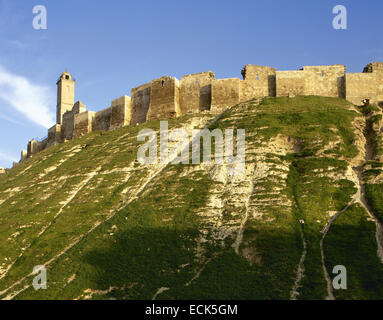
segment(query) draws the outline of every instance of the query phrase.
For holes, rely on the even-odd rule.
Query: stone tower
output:
[[[74,104],[74,100],[75,82],[70,74],[66,71],[62,73],[62,74],[56,84],[57,84],[57,124],[62,124],[63,114],[72,110]]]

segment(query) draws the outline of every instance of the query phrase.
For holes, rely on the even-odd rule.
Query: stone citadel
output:
[[[54,144],[61,143],[78,137],[89,132],[99,130],[111,130],[128,125],[135,125],[150,120],[176,117],[189,113],[207,112],[220,113],[230,106],[255,98],[307,95],[313,95],[343,98],[359,106],[365,99],[372,104],[383,104],[383,62],[369,63],[361,73],[346,73],[346,67],[342,65],[320,66],[306,66],[299,70],[293,71],[277,71],[269,66],[247,65],[241,70],[243,81],[238,78],[216,79],[214,73],[210,71],[183,76],[181,80],[167,76],[162,77],[132,89],[130,97],[125,95],[112,101],[110,107],[98,112],[88,111],[83,103],[79,101],[75,103],[75,81],[68,72],[63,72],[57,82],[57,115],[56,124],[48,130],[48,137],[42,141],[33,140],[29,141],[27,151],[23,150],[21,154],[21,161]]]

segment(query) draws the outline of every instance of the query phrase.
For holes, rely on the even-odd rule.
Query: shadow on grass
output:
[[[335,299],[383,299],[383,267],[377,255],[377,245],[375,236],[376,228],[375,222],[368,219],[366,212],[358,205],[354,205],[336,219],[324,241],[324,248],[326,256],[326,266],[331,278],[335,278],[336,274],[332,274],[333,267],[337,265],[342,265],[346,267],[347,273],[347,290],[334,290]]]
[[[269,247],[274,245],[275,249],[271,252],[265,252],[260,263],[251,265],[245,258],[236,254],[230,246],[224,248],[220,246],[206,245],[204,263],[196,262],[196,242],[188,239],[195,239],[196,230],[185,230],[181,233],[171,229],[137,228],[115,234],[106,246],[86,252],[83,257],[83,263],[97,271],[87,275],[95,290],[106,290],[112,287],[110,292],[92,297],[96,299],[114,298],[119,299],[152,299],[159,288],[170,288],[158,296],[158,299],[288,299],[294,280],[295,272],[288,262],[287,252],[297,248],[289,248],[286,244],[296,240],[284,238],[282,234],[275,238],[262,235],[262,242],[267,242]],[[199,271],[199,277],[191,281]]]

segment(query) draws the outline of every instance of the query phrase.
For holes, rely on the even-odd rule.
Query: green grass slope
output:
[[[259,105],[254,101],[234,106],[223,114],[209,129],[246,129],[246,171],[242,177],[229,176],[228,165],[213,164],[142,165],[136,160],[138,147],[137,134],[143,127],[159,131],[159,120],[132,127],[126,127],[110,132],[94,132],[76,140],[52,147],[27,160],[0,178],[0,298],[5,299],[302,299],[324,299],[328,294],[320,244],[324,229],[332,216],[352,202],[359,187],[353,169],[361,161],[360,140],[364,136],[356,125],[357,121],[364,123],[369,113],[364,114],[344,100],[324,97],[298,97],[294,98],[267,98]],[[349,269],[349,289],[334,293],[335,298],[381,298],[382,278],[382,265],[376,254],[377,248],[374,225],[363,208],[355,204],[338,216],[324,239],[324,264],[330,276],[333,265],[342,264]],[[212,115],[200,114],[169,120],[169,128],[200,128],[213,119]],[[376,216],[383,217],[381,183],[366,184],[366,197]],[[33,268],[37,265],[45,265],[47,269],[48,289],[35,291],[32,286]],[[353,257],[355,250],[362,256],[360,260]],[[368,277],[363,273],[363,269],[372,270]],[[374,159],[375,166],[380,166],[380,159]]]

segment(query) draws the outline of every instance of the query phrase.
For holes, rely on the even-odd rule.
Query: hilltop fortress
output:
[[[243,81],[238,78],[216,79],[214,73],[210,71],[183,76],[181,80],[167,76],[156,79],[148,83],[132,89],[130,97],[125,95],[112,101],[110,107],[98,112],[88,111],[83,103],[79,101],[75,103],[75,81],[68,72],[63,72],[57,82],[57,115],[56,124],[48,130],[48,137],[42,141],[33,140],[29,141],[27,151],[23,150],[21,154],[21,161],[54,144],[61,143],[78,137],[89,132],[99,130],[111,130],[128,125],[135,125],[149,120],[173,118],[189,113],[196,113],[204,111],[214,113],[220,113],[230,106],[255,98],[306,95],[314,95],[344,98],[356,105],[360,105],[365,99],[374,104],[383,104],[383,62],[369,63],[361,73],[346,73],[346,67],[342,65],[320,66],[307,66],[295,71],[277,71],[269,66],[247,65],[241,70]]]

